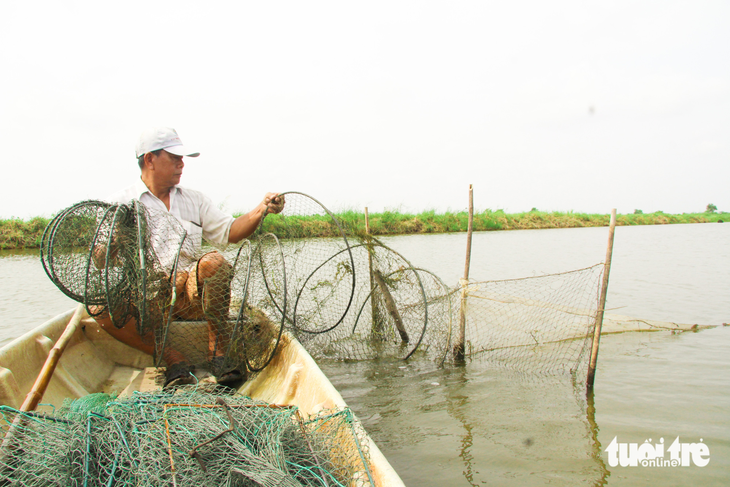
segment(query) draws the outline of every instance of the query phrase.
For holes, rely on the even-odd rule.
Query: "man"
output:
[[[141,172],[141,178],[131,186],[110,197],[111,202],[127,204],[136,199],[153,211],[168,212],[178,220],[187,233],[180,255],[175,286],[178,297],[173,308],[173,315],[180,320],[208,320],[208,360],[220,383],[228,383],[240,380],[245,372],[235,367],[227,371],[224,356],[227,346],[226,339],[218,328],[227,318],[230,295],[231,266],[219,252],[215,251],[199,256],[203,238],[219,247],[245,239],[255,231],[265,214],[282,212],[285,198],[275,193],[267,193],[261,203],[247,214],[235,218],[215,207],[210,199],[199,192],[178,186],[185,165],[183,157],[198,157],[199,153],[185,147],[174,129],[166,127],[148,129],[141,136],[136,148],[136,155]],[[120,329],[113,325],[110,316],[106,313],[96,318],[104,330],[120,341],[150,354],[154,351],[154,341],[151,336],[139,336],[136,320],[133,316]],[[166,385],[192,382],[191,365],[184,355],[167,346],[162,355],[167,364]]]

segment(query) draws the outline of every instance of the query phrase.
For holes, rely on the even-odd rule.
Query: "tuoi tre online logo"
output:
[[[701,438],[699,443],[681,443],[678,436],[665,452],[664,438],[660,439],[659,443],[652,444],[651,439],[645,440],[644,444],[618,442],[616,436],[605,450],[608,454],[608,462],[610,466],[634,467],[638,466],[647,467],[687,467],[693,465],[700,467],[706,466],[710,460],[710,453],[709,448]],[[669,454],[668,459],[665,454]]]

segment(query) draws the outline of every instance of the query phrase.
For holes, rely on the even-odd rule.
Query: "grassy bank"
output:
[[[40,217],[36,217],[27,221],[16,219],[0,220],[0,249],[39,248],[42,234],[50,219]]]
[[[609,226],[610,215],[567,212],[547,212],[535,211],[508,214],[500,210],[496,211],[488,210],[474,213],[474,231],[561,228],[600,226]],[[463,232],[467,230],[468,212],[456,212],[437,213],[433,211],[411,214],[386,211],[369,214],[372,235],[396,235],[403,234]],[[40,217],[26,221],[18,219],[0,220],[0,249],[38,248],[43,230],[50,220]],[[337,231],[330,226],[329,219],[315,216],[288,219],[286,225],[274,214],[265,219],[264,231],[272,231],[283,238],[335,236]],[[654,213],[617,215],[617,225],[655,225],[660,224],[730,222],[730,213],[700,213],[668,214],[656,212]],[[336,214],[352,232],[365,233],[365,213],[346,211]]]
[[[475,231],[532,229],[563,228],[598,226],[609,226],[610,215],[577,213],[573,212],[548,212],[534,211],[519,213],[487,210],[475,213],[473,225]],[[382,213],[369,214],[370,230],[373,235],[391,235],[425,233],[466,232],[468,224],[468,212],[448,212],[440,214],[433,211],[411,214],[386,211]],[[708,223],[722,221],[730,222],[730,213],[718,213],[666,214],[661,212],[646,214],[633,214],[617,215],[617,225],[646,225],[692,223]],[[279,230],[278,235],[290,237],[311,236],[332,236],[332,231],[322,218],[302,219],[301,226],[297,224],[289,235],[283,235]],[[336,214],[355,233],[365,232],[365,218],[363,213],[349,211]],[[264,230],[270,231],[279,229],[280,224],[275,218],[267,217]]]

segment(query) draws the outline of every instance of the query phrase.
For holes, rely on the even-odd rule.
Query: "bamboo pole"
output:
[[[464,274],[464,279],[468,281],[470,269],[471,243],[472,245],[473,220],[473,188],[470,184],[469,189],[468,225],[467,234],[467,241],[466,254]]]
[[[611,213],[608,242],[602,282],[601,292],[599,300],[599,305],[595,320],[594,333],[590,359],[587,376],[587,387],[590,391],[594,385],[601,330],[603,321],[612,256],[616,219],[616,209],[614,208]]]
[[[375,284],[373,270],[373,249],[372,242],[370,238],[370,229],[368,207],[365,207],[365,225],[366,239],[368,254],[368,262],[370,285],[371,320],[371,336],[374,337],[382,338],[382,323],[378,314],[376,299],[374,292]]]
[[[460,283],[461,294],[461,298],[459,318],[459,329],[456,343],[453,350],[455,360],[459,361],[463,361],[465,356],[465,333],[466,317],[467,293],[470,265],[471,249],[473,226],[473,188],[471,184],[469,187],[469,205],[466,254],[464,276]]]

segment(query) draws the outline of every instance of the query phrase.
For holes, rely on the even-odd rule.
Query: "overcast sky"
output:
[[[181,185],[201,190],[229,211],[249,210],[268,191],[300,191],[312,195],[332,209],[462,210],[467,207],[469,183],[474,185],[476,209],[600,212],[703,211],[709,202],[730,212],[730,3],[726,1],[367,1],[111,2],[3,1],[0,22],[0,142],[2,149],[1,217],[48,216],[82,199],[101,199],[133,182],[140,175],[133,151],[141,130],[154,125],[175,126],[184,143],[201,151],[201,157],[187,160]]]

